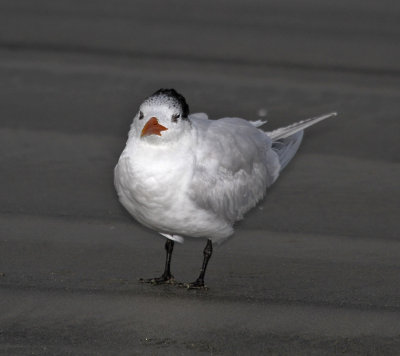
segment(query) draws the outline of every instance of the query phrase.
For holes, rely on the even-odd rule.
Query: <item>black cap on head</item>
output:
[[[165,98],[170,100],[177,104],[181,107],[182,115],[183,118],[187,118],[189,114],[189,107],[187,103],[185,98],[174,89],[170,88],[172,89],[159,89],[148,98],[147,97],[146,101],[152,101],[152,99],[156,99],[158,97],[165,97]]]

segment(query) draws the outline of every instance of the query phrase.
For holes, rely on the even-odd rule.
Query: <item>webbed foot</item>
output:
[[[175,280],[173,275],[171,274],[164,274],[160,277],[145,279],[141,278],[140,277],[139,282],[144,283],[146,283],[154,285],[169,284],[175,284],[177,283]]]
[[[197,280],[191,283],[182,283],[179,285],[188,289],[195,289],[208,290],[208,287],[204,284],[204,280],[202,279],[197,279]]]

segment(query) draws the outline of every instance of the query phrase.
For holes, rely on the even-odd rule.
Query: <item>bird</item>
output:
[[[236,117],[226,117],[215,120],[209,119],[206,113],[190,113],[186,99],[174,89],[159,89],[143,101],[133,119],[126,144],[114,169],[114,183],[120,203],[141,224],[165,237],[166,260],[163,274],[159,277],[145,279],[141,278],[141,282],[155,285],[170,284],[179,284],[191,289],[207,289],[204,279],[207,267],[213,251],[213,244],[221,243],[233,235],[235,223],[243,218],[245,214],[264,198],[267,190],[277,179],[280,174],[296,153],[302,140],[304,129],[321,121],[338,115],[334,112],[301,121],[269,132],[259,128],[267,122],[262,120],[250,121]],[[175,242],[183,243],[185,237],[199,238],[207,240],[203,253],[203,261],[198,278],[192,283],[177,283],[171,271],[171,260]]]

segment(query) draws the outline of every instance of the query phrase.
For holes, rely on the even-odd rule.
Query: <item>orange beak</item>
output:
[[[164,131],[169,129],[165,127],[158,123],[158,121],[156,117],[151,117],[148,121],[143,128],[141,133],[141,137],[151,135],[157,135],[161,136],[161,131]]]

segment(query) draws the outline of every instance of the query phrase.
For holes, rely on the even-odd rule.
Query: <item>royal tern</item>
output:
[[[228,117],[210,121],[205,113],[189,114],[189,107],[184,97],[172,89],[160,89],[142,102],[131,125],[127,142],[114,171],[114,182],[121,203],[135,219],[142,224],[166,237],[165,249],[167,254],[164,272],[161,277],[141,280],[153,284],[175,283],[170,267],[172,253],[175,241],[183,242],[184,237],[207,238],[207,243],[203,252],[204,258],[200,274],[195,282],[185,285],[189,288],[205,288],[204,279],[207,265],[212,253],[212,243],[224,241],[234,233],[233,224],[239,220],[265,196],[266,189],[274,183],[282,170],[286,166],[296,153],[302,140],[304,129],[337,113],[331,113],[299,122],[267,133],[259,128],[266,121],[247,121],[240,118]]]

